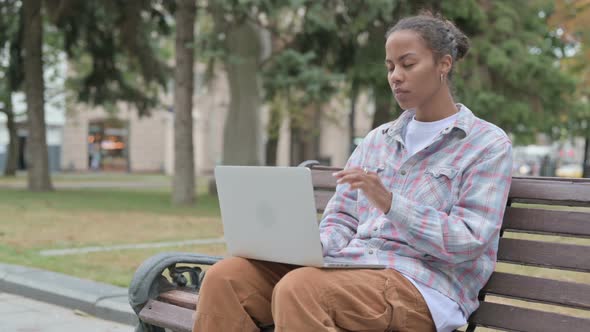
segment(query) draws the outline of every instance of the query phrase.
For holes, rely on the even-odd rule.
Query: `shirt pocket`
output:
[[[449,212],[455,200],[454,197],[455,196],[456,178],[459,172],[458,168],[447,166],[434,166],[426,169],[424,173],[423,180],[415,196],[416,201],[423,205],[431,206],[441,211]]]

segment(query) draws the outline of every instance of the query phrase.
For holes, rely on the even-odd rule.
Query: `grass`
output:
[[[62,190],[51,193],[31,193],[24,190],[0,190],[0,208],[3,212],[0,218],[0,239],[9,246],[22,249],[60,248],[93,245],[106,245],[126,243],[135,243],[182,240],[198,238],[219,237],[222,232],[216,198],[204,195],[199,197],[199,205],[193,208],[175,207],[170,204],[170,193],[156,191],[144,191],[87,189],[85,190]]]
[[[178,251],[198,253],[218,256],[222,256],[226,254],[225,244],[214,244],[203,246],[184,246],[135,250],[100,252],[76,255],[41,257],[36,250],[21,250],[6,246],[0,244],[0,261],[6,263],[30,266],[66,274],[82,278],[94,280],[124,287],[128,287],[134,272],[141,263],[149,257],[163,251]]]
[[[41,209],[56,211],[71,211],[75,212],[98,211],[103,211],[123,213],[130,212],[139,212],[174,215],[195,215],[219,216],[219,210],[216,197],[201,194],[198,198],[198,205],[194,207],[178,207],[170,204],[170,194],[169,190],[147,189],[100,189],[66,189],[50,192],[33,193],[26,190],[0,189],[0,207],[15,210],[22,214]]]
[[[164,188],[147,190],[113,189],[64,189],[48,193],[32,193],[25,190],[9,189],[0,189],[0,262],[36,267],[126,287],[129,283],[135,270],[147,257],[162,251],[187,251],[221,255],[225,254],[225,247],[221,245],[193,246],[115,251],[63,256],[41,256],[39,252],[45,249],[55,249],[186,240],[222,237],[222,229],[217,198],[203,193],[198,196],[198,204],[194,207],[178,207],[170,204],[170,192]]]

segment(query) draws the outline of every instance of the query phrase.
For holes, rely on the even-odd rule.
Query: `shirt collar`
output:
[[[415,114],[415,110],[411,109],[403,112],[398,119],[392,122],[387,131],[387,135],[392,139],[399,140],[397,141],[403,142],[402,137],[403,137],[408,124],[411,121]],[[469,135],[472,127],[475,120],[475,117],[471,110],[462,104],[458,103],[457,106],[459,109],[459,114],[453,125],[453,128],[458,128],[464,132],[465,137]]]

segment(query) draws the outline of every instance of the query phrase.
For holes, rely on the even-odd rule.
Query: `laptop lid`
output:
[[[323,266],[323,261],[313,189],[310,169],[303,167],[226,166],[216,166],[215,175],[227,248],[231,255],[249,258],[307,266]]]

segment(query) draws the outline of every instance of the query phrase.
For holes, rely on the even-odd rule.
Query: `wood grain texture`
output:
[[[193,321],[193,316],[194,310],[192,310],[166,303],[154,300],[149,300],[139,314],[139,318],[146,323],[162,327],[178,332],[191,332]]]
[[[590,325],[590,319],[574,317],[553,313],[487,302],[482,304],[476,312],[470,316],[469,322],[481,326],[500,329],[510,331],[535,332],[554,332],[558,331],[579,332],[587,332]]]

